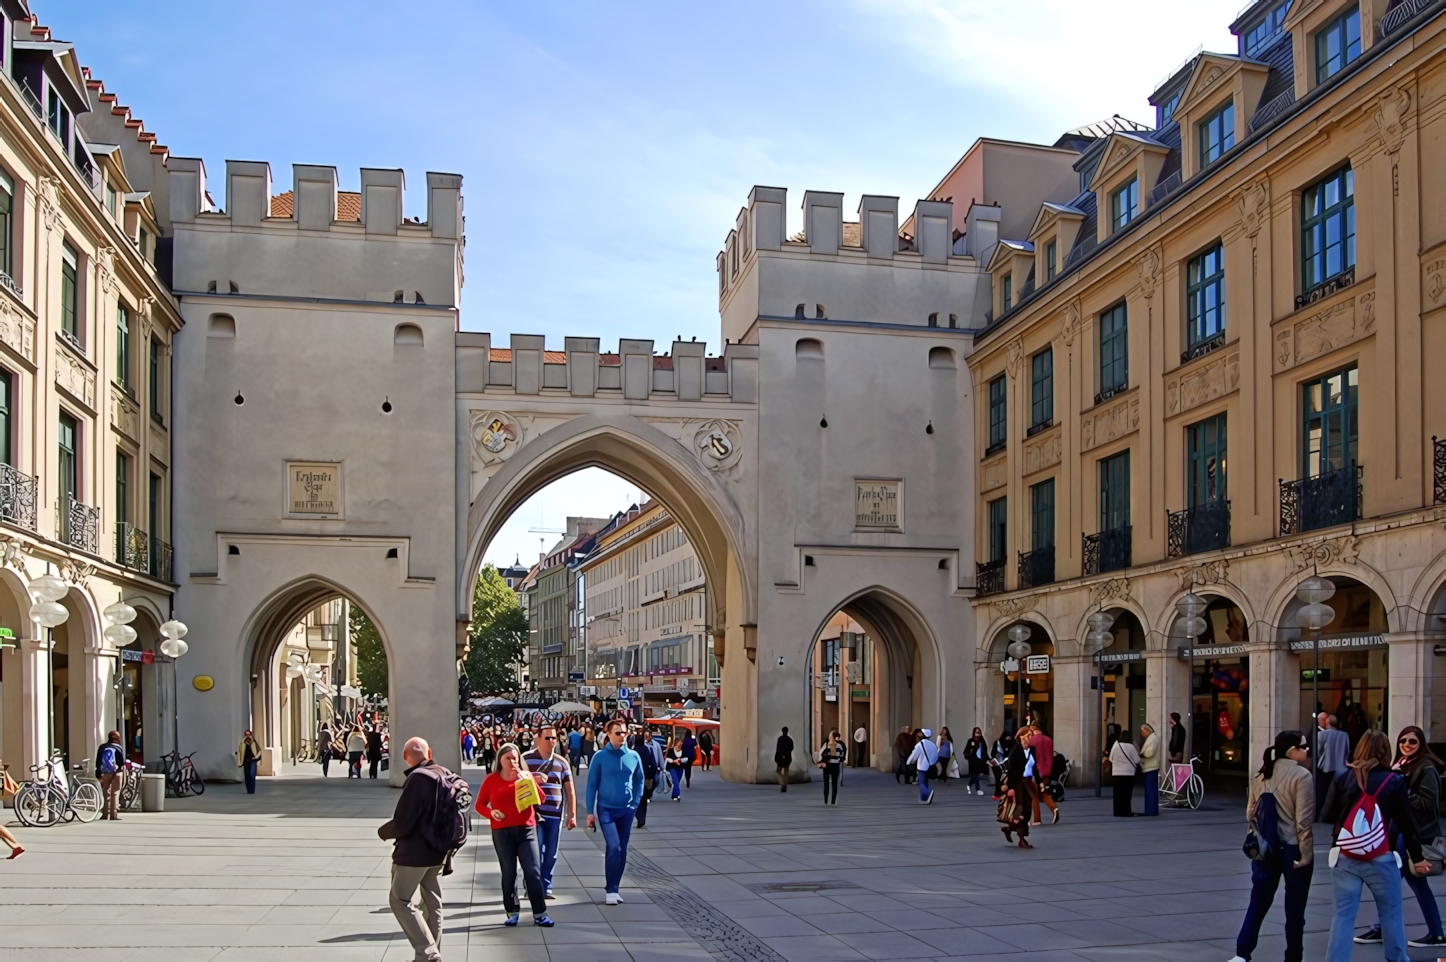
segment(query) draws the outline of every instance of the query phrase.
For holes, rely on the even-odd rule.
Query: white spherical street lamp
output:
[[[1015,624],[1006,632],[1010,642],[1007,648],[1007,654],[1016,661],[1016,673],[1017,687],[1015,709],[1016,733],[1024,723],[1024,697],[1023,692],[1024,660],[1030,653],[1032,649],[1027,640],[1032,634],[1032,628],[1023,624]]]
[[[1319,692],[1320,656],[1319,646],[1320,630],[1331,623],[1335,617],[1334,609],[1325,603],[1335,594],[1336,587],[1330,580],[1313,575],[1301,582],[1296,591],[1296,598],[1303,603],[1296,613],[1296,625],[1311,632],[1313,643],[1313,667],[1312,671],[1313,693],[1313,718],[1320,710]],[[1318,759],[1319,741],[1319,724],[1313,731],[1314,742],[1313,753]]]

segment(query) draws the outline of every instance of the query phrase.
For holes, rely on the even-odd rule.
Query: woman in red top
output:
[[[521,909],[516,893],[516,869],[520,861],[535,925],[550,928],[554,923],[547,915],[537,839],[535,805],[519,811],[516,805],[516,784],[519,777],[531,777],[537,781],[539,794],[546,776],[527,773],[520,763],[520,752],[517,745],[508,743],[499,748],[495,767],[482,783],[476,797],[476,812],[488,818],[501,870],[501,886],[507,926],[517,926]]]

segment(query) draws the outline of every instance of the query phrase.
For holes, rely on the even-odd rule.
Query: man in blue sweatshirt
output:
[[[623,901],[619,889],[626,862],[627,848],[635,811],[643,798],[644,780],[642,764],[639,754],[625,746],[627,724],[623,719],[615,719],[607,723],[607,745],[595,754],[589,766],[585,798],[588,829],[600,828],[605,838],[606,905],[616,905]]]

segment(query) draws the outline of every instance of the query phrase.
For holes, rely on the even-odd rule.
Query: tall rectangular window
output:
[[[13,397],[14,377],[10,372],[0,371],[0,462],[13,466]]]
[[[62,332],[68,335],[74,342],[79,343],[78,320],[79,276],[79,261],[77,253],[67,241],[62,244],[61,315],[61,324]]]
[[[1262,19],[1247,29],[1243,37],[1243,52],[1245,56],[1252,56],[1280,34],[1285,16],[1291,3],[1285,2],[1273,9]]]
[[[989,433],[989,452],[1005,445],[1007,436],[1006,375],[1000,375],[989,382],[988,393]]]
[[[1007,497],[1002,497],[988,502],[988,522],[989,562],[1001,561],[1006,557],[1007,545]]]
[[[58,474],[58,493],[63,512],[67,510],[69,500],[78,500],[78,464],[77,459],[78,429],[76,419],[63,412],[59,416],[59,428],[58,445],[59,449]]]
[[[1053,418],[1053,380],[1052,348],[1047,348],[1033,356],[1031,360],[1031,428],[1051,423]]]
[[[117,451],[116,456],[116,499],[115,514],[117,523],[125,523],[129,522],[128,503],[128,486],[130,471],[130,460],[123,452]]]
[[[1111,222],[1113,231],[1117,231],[1131,222],[1136,217],[1138,210],[1139,192],[1138,177],[1131,177],[1129,181],[1113,192],[1110,196]]]
[[[1302,292],[1308,292],[1355,265],[1355,219],[1353,191],[1353,172],[1347,165],[1302,192]]]
[[[1226,104],[1198,125],[1200,168],[1207,167],[1235,144],[1235,129],[1234,110],[1233,101]]]
[[[1215,246],[1191,259],[1187,266],[1187,347],[1192,349],[1224,332],[1224,291],[1223,246],[1218,242]]]
[[[1315,34],[1315,73],[1317,85],[1324,82],[1339,72],[1361,55],[1361,32],[1359,7],[1353,7]]]
[[[162,478],[151,472],[149,479],[147,497],[147,508],[148,530],[152,545],[156,544],[162,533],[161,526],[162,517],[161,513],[162,505]]]
[[[1030,486],[1031,540],[1031,551],[1055,547],[1055,480],[1052,478]]]
[[[1226,500],[1227,438],[1226,415],[1223,413],[1187,427],[1187,502],[1189,507],[1197,507],[1208,502]]]
[[[1126,305],[1122,303],[1100,314],[1099,353],[1099,392],[1105,398],[1124,389],[1128,386],[1128,330]]]
[[[129,390],[131,386],[131,346],[130,313],[128,308],[122,303],[117,306],[117,358],[116,379],[119,384]]]
[[[1002,280],[1002,305],[1003,311],[1009,311],[1012,305],[1013,293],[1012,274],[1005,274]]]
[[[1312,478],[1356,464],[1358,455],[1358,368],[1352,365],[1303,384],[1303,462],[1303,476]]]
[[[1114,456],[1099,461],[1100,479],[1100,531],[1116,530],[1130,525],[1130,452],[1126,450]]]
[[[1052,239],[1047,243],[1045,251],[1046,273],[1046,281],[1052,281],[1057,274],[1057,240]]]
[[[14,271],[13,262],[13,229],[14,183],[9,174],[0,169],[0,271],[13,278]]]
[[[104,184],[105,205],[107,210],[113,217],[117,216],[117,192],[113,183],[108,178]]]
[[[49,88],[48,95],[48,122],[52,131],[66,148],[69,149],[71,119],[69,110],[61,100],[55,88],[47,84]]]
[[[163,396],[161,381],[163,369],[161,361],[162,355],[162,347],[160,342],[152,338],[149,342],[148,373],[148,402],[151,418],[158,422],[163,422],[162,401]]]

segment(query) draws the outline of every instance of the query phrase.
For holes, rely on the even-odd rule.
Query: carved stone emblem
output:
[[[1139,397],[1135,395],[1082,419],[1082,449],[1086,451],[1134,432],[1139,426]]]
[[[104,292],[110,292],[115,286],[115,273],[114,269],[115,249],[106,245],[97,250],[95,260],[98,287]]]
[[[1374,104],[1367,107],[1374,127],[1374,133],[1387,153],[1394,155],[1399,151],[1404,141],[1407,131],[1412,100],[1410,92],[1403,88],[1396,88],[1382,93]]]
[[[71,559],[64,559],[58,563],[60,578],[69,583],[80,586],[96,573],[97,567],[93,565]]]
[[[1357,297],[1336,303],[1317,312],[1291,326],[1277,332],[1275,336],[1275,359],[1278,369],[1285,369],[1305,362],[1335,350],[1373,333],[1375,292],[1367,292]]]
[[[113,388],[111,392],[112,398],[112,425],[122,433],[134,440],[140,441],[139,430],[140,418],[138,405],[118,388]]]
[[[1241,223],[1246,235],[1253,239],[1257,236],[1267,215],[1269,192],[1268,181],[1262,180],[1245,187],[1240,191],[1237,201],[1241,216]]]
[[[1179,589],[1184,590],[1195,585],[1227,583],[1229,563],[1225,558],[1212,561],[1188,567],[1177,569],[1175,573],[1179,583]]]
[[[990,491],[1005,485],[1008,478],[1007,467],[1005,457],[1001,456],[984,464],[981,471],[981,491]]]
[[[694,435],[694,449],[706,467],[713,471],[721,471],[730,468],[740,460],[742,455],[741,434],[736,423],[729,421],[718,419],[704,422]]]
[[[1239,352],[1237,351],[1192,368],[1180,375],[1166,380],[1166,405],[1168,416],[1181,413],[1235,391],[1239,386]]]
[[[1308,567],[1341,564],[1355,565],[1358,554],[1358,538],[1353,535],[1346,535],[1339,538],[1306,544],[1290,549],[1291,556],[1297,570],[1302,570]]]
[[[30,317],[13,306],[7,299],[0,297],[0,341],[28,360],[34,361],[34,322]]]
[[[1071,347],[1080,329],[1081,317],[1081,310],[1078,300],[1072,300],[1065,305],[1064,312],[1063,336],[1066,345]]]
[[[1160,255],[1155,248],[1146,248],[1139,256],[1136,263],[1139,275],[1142,294],[1148,300],[1152,298],[1158,283],[1161,261]]]
[[[504,413],[489,411],[485,412],[473,412],[471,420],[471,432],[475,452],[479,459],[485,463],[503,461],[510,457],[522,439],[523,431],[516,419]]]
[[[38,194],[42,217],[47,231],[55,231],[63,229],[63,216],[60,203],[60,184],[56,178],[42,176],[38,182]]]
[[[1130,582],[1128,578],[1120,578],[1110,580],[1093,585],[1090,590],[1090,599],[1093,604],[1102,604],[1108,601],[1128,598],[1130,594]]]
[[[1440,304],[1446,292],[1446,258],[1440,258],[1426,265],[1424,269],[1426,277],[1424,287],[1426,295],[1433,305]]]
[[[1024,473],[1028,475],[1060,463],[1062,455],[1062,436],[1060,430],[1053,430],[1048,433],[1027,441],[1024,450]]]
[[[1020,338],[1016,337],[1006,345],[1006,368],[1011,378],[1017,378],[1023,356],[1023,347]]]
[[[95,373],[88,365],[73,355],[69,349],[63,347],[56,353],[55,376],[57,385],[92,411],[95,407]]]
[[[1022,613],[1036,609],[1039,596],[1035,596],[1024,596],[1007,599],[991,604],[992,608],[998,617],[1015,617]]]
[[[23,543],[16,539],[0,534],[0,567],[7,567],[23,573],[25,566],[25,557],[23,553]]]

